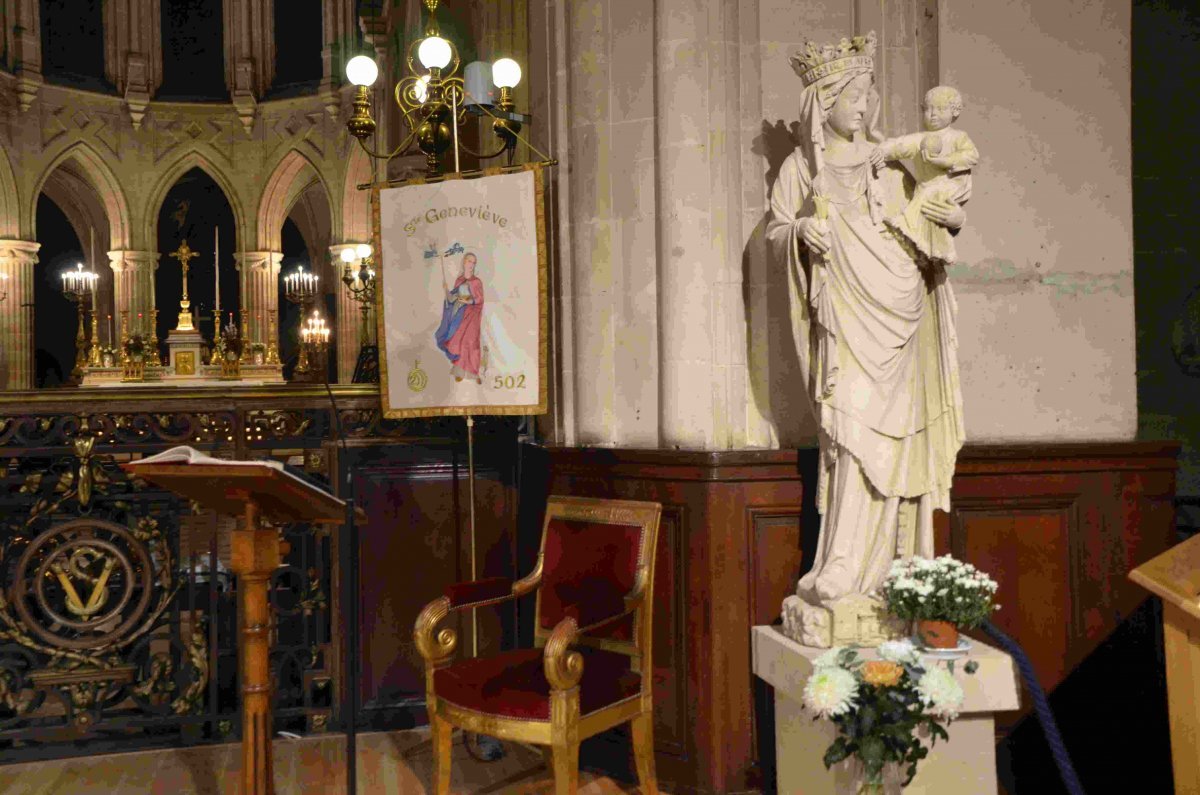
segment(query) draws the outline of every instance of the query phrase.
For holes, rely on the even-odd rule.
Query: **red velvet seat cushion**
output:
[[[456,705],[483,713],[530,720],[550,720],[549,684],[545,677],[543,663],[544,658],[542,649],[524,649],[505,652],[490,657],[464,660],[434,673],[434,690],[438,697]],[[580,709],[584,715],[638,694],[640,689],[640,674],[630,670],[630,658],[626,655],[600,650],[580,648],[584,661],[583,675],[580,683]]]

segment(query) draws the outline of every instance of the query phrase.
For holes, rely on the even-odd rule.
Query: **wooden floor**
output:
[[[0,792],[10,795],[131,795],[146,793],[157,795],[210,795],[239,793],[240,745],[229,744],[0,766]],[[427,729],[401,732],[358,735],[358,795],[424,795],[429,792],[432,758]],[[456,734],[452,762],[452,792],[456,795],[540,794],[553,792],[553,783],[538,751],[506,743],[506,755],[496,762],[480,762],[471,757]],[[344,736],[275,741],[274,748],[276,792],[280,795],[342,795],[346,794]],[[608,778],[583,773],[579,795],[610,795],[639,792],[636,787],[619,785]]]

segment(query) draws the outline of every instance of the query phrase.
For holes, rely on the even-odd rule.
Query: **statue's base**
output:
[[[909,623],[889,615],[882,600],[874,596],[862,594],[852,594],[825,605],[813,605],[797,595],[788,596],[783,603],[783,631],[788,637],[805,646],[823,648],[854,645],[873,646],[888,640],[893,640],[909,636]]]

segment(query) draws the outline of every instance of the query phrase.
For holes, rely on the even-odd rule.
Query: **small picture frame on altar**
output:
[[[254,343],[252,346],[252,363],[255,365],[263,365],[265,362],[265,351],[264,346],[260,343]]]
[[[115,351],[110,350],[104,350],[102,354],[102,366],[105,368],[111,368],[115,367],[116,361]]]

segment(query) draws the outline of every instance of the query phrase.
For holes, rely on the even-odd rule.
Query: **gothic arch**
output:
[[[21,220],[20,203],[16,186],[15,177],[5,149],[0,148],[0,238],[20,238],[23,227]]]
[[[342,217],[342,230],[341,239],[345,242],[366,242],[372,239],[372,226],[370,200],[370,191],[358,190],[358,185],[372,182],[372,165],[368,156],[359,146],[353,146],[350,151],[343,188],[341,205]]]
[[[100,155],[85,142],[80,141],[66,148],[48,164],[37,181],[31,195],[29,206],[30,229],[32,234],[36,234],[36,213],[37,201],[47,181],[56,170],[65,167],[72,172],[72,176],[81,178],[96,194],[103,206],[108,225],[108,241],[113,248],[127,248],[131,242],[132,222],[128,202],[115,175]]]
[[[332,224],[333,206],[329,191],[320,172],[312,161],[297,150],[291,149],[283,156],[266,182],[259,202],[256,226],[259,250],[272,251],[281,251],[281,229],[301,194],[310,189],[317,188],[323,193]]]
[[[169,191],[182,176],[194,168],[199,168],[211,178],[221,189],[233,212],[237,235],[234,245],[239,250],[244,248],[249,237],[248,220],[239,196],[228,176],[200,152],[192,150],[175,160],[155,182],[144,209],[143,220],[143,233],[144,247],[150,250],[156,249],[157,233],[157,224],[161,207]]]

